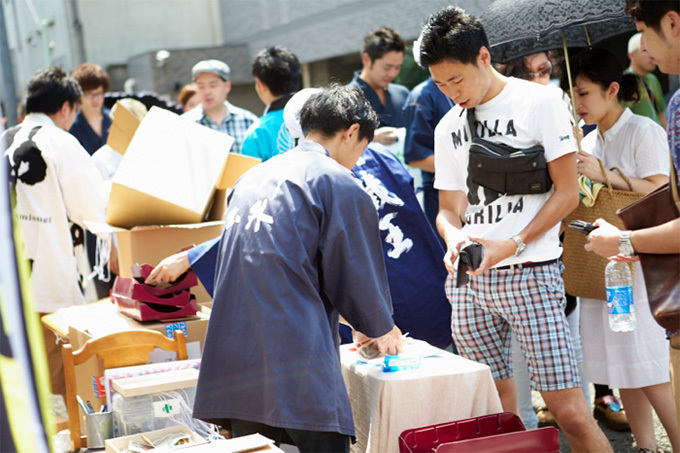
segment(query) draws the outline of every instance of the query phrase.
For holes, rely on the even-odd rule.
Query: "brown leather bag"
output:
[[[648,295],[649,305],[656,322],[667,330],[673,332],[680,329],[680,254],[651,254],[639,253],[640,260]],[[679,217],[680,203],[678,195],[677,178],[672,161],[670,182],[652,192],[635,202],[616,211],[626,229],[635,230],[661,225]]]

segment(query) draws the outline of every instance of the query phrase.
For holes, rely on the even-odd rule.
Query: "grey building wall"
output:
[[[79,16],[83,24],[83,36],[86,59],[104,67],[125,62],[132,56],[161,49],[195,48],[222,45],[222,33],[220,25],[217,0],[76,0]]]
[[[421,27],[428,15],[453,2],[447,0],[219,0],[224,40],[226,44],[247,43],[252,56],[260,49],[275,44],[284,45],[297,54],[303,63],[313,62],[356,52],[357,60],[363,36],[368,32],[383,25],[393,28],[406,40],[414,40],[418,36]],[[480,14],[491,0],[461,0],[453,3],[474,14]]]

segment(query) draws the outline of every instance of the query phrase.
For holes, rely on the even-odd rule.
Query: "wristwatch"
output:
[[[519,235],[515,235],[510,238],[516,243],[517,247],[516,251],[514,255],[519,256],[523,253],[527,246]]]
[[[629,257],[634,256],[635,252],[630,239],[631,231],[622,231],[619,236],[619,250],[622,255]]]

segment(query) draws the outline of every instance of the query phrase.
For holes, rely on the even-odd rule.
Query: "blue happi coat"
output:
[[[312,142],[303,142],[300,146],[255,167],[239,179],[229,198],[225,227],[218,250],[214,299],[201,365],[193,416],[200,419],[240,419],[286,428],[355,435],[350,405],[341,372],[338,345],[338,313],[367,335],[377,337],[389,332],[393,326],[389,288],[382,255],[376,211],[371,200],[352,173],[330,158],[322,146]]]

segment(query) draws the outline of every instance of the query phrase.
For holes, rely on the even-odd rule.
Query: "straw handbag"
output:
[[[563,276],[566,293],[574,296],[602,300],[606,300],[606,293],[604,275],[608,260],[584,249],[587,236],[568,227],[565,231],[563,246],[564,250],[563,259],[565,269]],[[610,171],[616,171],[623,177],[631,191],[612,189],[601,161],[599,163],[606,180],[606,186],[599,191],[593,205],[589,208],[580,202],[578,206],[566,219],[567,224],[573,220],[583,220],[591,223],[600,217],[621,229],[625,229],[616,212],[620,209],[642,198],[645,194],[632,191],[632,186],[629,180],[618,168],[614,167]]]

